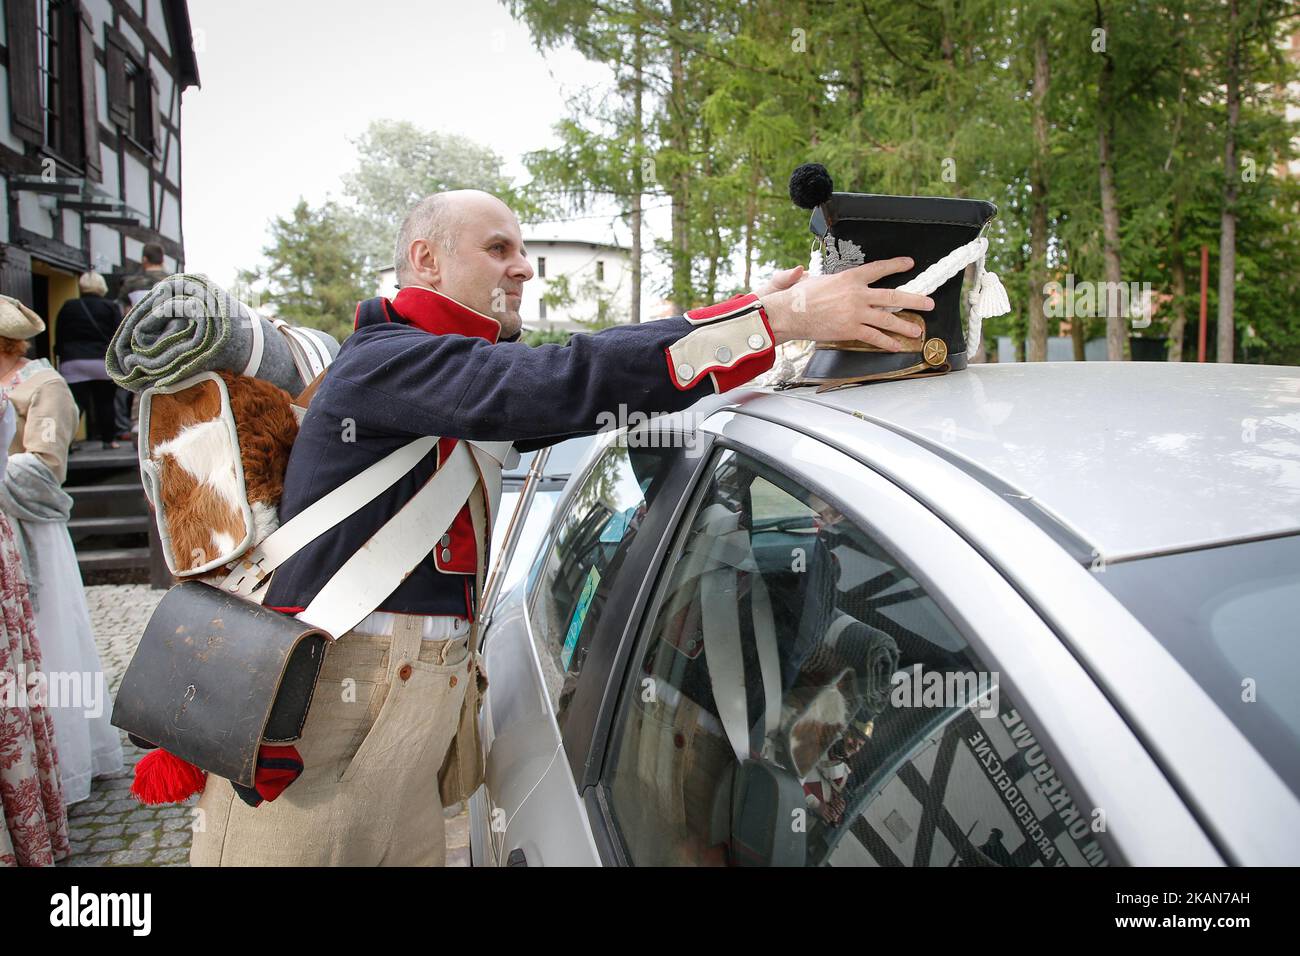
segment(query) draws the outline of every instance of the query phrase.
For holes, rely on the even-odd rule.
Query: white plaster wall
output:
[[[149,29],[162,45],[164,49],[168,49],[168,40],[164,15],[160,0],[147,0],[146,11],[146,23]]]
[[[161,213],[159,230],[163,235],[175,241],[179,242],[181,238],[181,221],[179,204],[174,194],[165,191],[162,198]]]
[[[125,187],[124,197],[128,205],[147,216],[150,210],[149,193],[149,181],[148,168],[128,152],[124,155]]]
[[[581,244],[559,243],[526,239],[525,243],[535,272],[538,268],[540,258],[546,258],[546,279],[536,276],[525,285],[521,312],[528,327],[548,327],[558,323],[571,323],[577,318],[592,318],[596,312],[593,300],[580,296],[581,287],[595,278],[597,261],[604,262],[604,278],[601,285],[613,299],[618,320],[626,321],[630,318],[630,257],[628,251],[605,247],[591,248]],[[539,318],[540,300],[552,281],[559,276],[568,276],[571,291],[579,293],[573,308],[549,308],[545,321]]]
[[[94,35],[97,46],[102,48],[105,42],[104,25],[112,23],[112,8],[110,0],[82,0],[93,23]]]
[[[118,233],[107,226],[92,223],[89,228],[90,240],[90,258],[96,269],[102,272],[116,270],[121,264],[121,257]]]
[[[81,223],[81,216],[77,211],[64,209],[62,213],[62,241],[68,245],[78,248],[82,248]]]
[[[131,47],[143,58],[145,51],[144,44],[138,35],[124,19],[120,23],[119,30],[126,39]]]
[[[37,234],[51,239],[55,238],[53,223],[50,213],[39,204],[38,195],[26,190],[18,192],[19,225]]]
[[[161,117],[167,117],[172,105],[173,81],[170,75],[157,60],[151,57],[149,65],[153,76],[158,84],[158,109]]]
[[[0,142],[21,154],[25,149],[23,142],[13,135],[10,122],[10,116],[8,80],[8,67],[0,69]],[[0,17],[1,25],[4,17]]]
[[[99,188],[110,195],[121,198],[121,191],[117,158],[117,154],[106,145],[101,142],[100,148],[102,179]]]
[[[163,174],[172,185],[180,187],[180,145],[178,138],[169,133],[167,136],[169,141],[163,145],[166,157],[166,168]]]

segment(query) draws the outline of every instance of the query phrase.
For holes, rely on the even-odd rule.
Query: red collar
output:
[[[470,337],[479,337],[496,344],[500,333],[500,325],[498,321],[469,308],[441,293],[420,287],[407,287],[400,290],[391,302],[393,309],[402,317],[418,328],[433,334],[458,334]]]

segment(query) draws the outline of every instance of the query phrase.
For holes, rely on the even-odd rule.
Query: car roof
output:
[[[1300,531],[1300,369],[1274,366],[1149,362],[1052,362],[974,365],[959,373],[845,388],[817,394],[813,388],[791,389],[780,394],[833,408],[901,433],[954,461],[987,483],[1008,485],[1110,561]]]

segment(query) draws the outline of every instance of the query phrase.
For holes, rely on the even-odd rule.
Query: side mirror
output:
[[[806,806],[803,788],[793,774],[765,761],[749,759],[739,764],[732,764],[731,770],[720,782],[716,793],[712,824],[714,843],[726,843],[729,866],[802,867],[806,864]]]

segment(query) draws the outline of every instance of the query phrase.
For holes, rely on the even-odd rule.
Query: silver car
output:
[[[739,390],[600,440],[568,484],[527,572],[497,602],[484,642],[490,685],[482,715],[487,781],[470,805],[474,865],[1100,866],[1105,865],[1300,864],[1300,370],[1276,367],[1092,362],[977,366],[947,376],[836,390]]]

